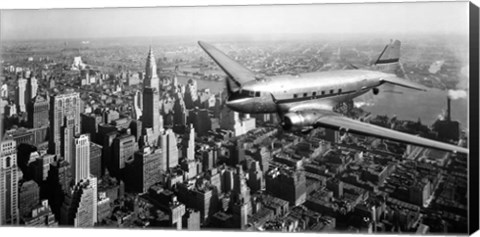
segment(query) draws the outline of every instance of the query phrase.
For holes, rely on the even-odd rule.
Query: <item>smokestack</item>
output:
[[[451,100],[449,96],[447,96],[447,112],[446,121],[451,121]]]

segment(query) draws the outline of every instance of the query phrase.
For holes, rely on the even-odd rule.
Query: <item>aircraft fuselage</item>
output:
[[[376,71],[362,70],[344,70],[340,71],[331,71],[308,73],[293,75],[286,75],[270,77],[265,79],[252,81],[248,82],[243,85],[241,90],[231,95],[226,105],[236,111],[244,113],[285,113],[290,111],[294,108],[299,109],[305,108],[325,110],[330,110],[339,103],[350,100],[361,95],[382,84],[381,78],[393,77],[396,75]]]

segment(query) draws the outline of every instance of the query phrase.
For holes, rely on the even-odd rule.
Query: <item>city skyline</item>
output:
[[[440,11],[410,26],[430,4],[412,3],[413,9],[401,8],[400,4],[322,5],[309,9],[306,5],[238,7],[126,8],[19,11],[17,29],[3,27],[15,19],[2,13],[2,41],[7,33],[12,37],[28,37],[28,41],[2,44],[0,106],[2,113],[0,168],[0,226],[10,226],[147,229],[304,232],[425,234],[468,233],[472,216],[471,177],[469,150],[472,142],[468,124],[469,54],[466,35],[451,36],[466,29],[450,25],[467,20],[462,13],[469,5],[433,3]],[[131,34],[135,37],[168,37],[152,35],[178,33],[193,39],[199,37],[201,31],[208,34],[230,34],[234,30],[249,37],[197,45],[184,40],[158,41],[154,45],[126,40],[91,40],[92,35]],[[46,37],[84,35],[83,41],[64,40],[58,41],[29,38],[40,31]],[[322,29],[330,29],[323,35],[334,35],[323,39],[304,37],[302,41],[283,36],[307,33],[320,34]],[[360,31],[370,35],[381,30],[385,34],[378,38],[359,37]],[[406,37],[408,33],[418,36],[422,32],[443,37]],[[331,9],[339,6],[347,9],[341,14]],[[332,123],[336,119],[356,126]],[[282,39],[265,43],[267,35],[272,38]],[[164,9],[170,13],[157,16]],[[396,19],[377,22],[386,17]],[[385,136],[387,130],[396,135]],[[28,24],[40,17],[37,24]],[[425,25],[434,26],[426,32]]]
[[[101,38],[124,37],[159,37],[172,36],[195,37],[209,35],[248,35],[253,38],[266,38],[277,35],[295,34],[382,34],[395,36],[417,34],[451,34],[466,35],[468,31],[468,15],[465,10],[465,2],[419,2],[417,3],[369,3],[360,5],[355,3],[347,4],[309,4],[287,5],[186,7],[126,8],[59,9],[2,10],[1,18],[2,40]],[[429,17],[424,17],[427,11]]]

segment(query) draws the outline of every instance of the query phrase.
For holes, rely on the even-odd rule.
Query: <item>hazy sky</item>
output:
[[[248,6],[182,7],[132,8],[77,9],[1,10],[1,36],[3,40],[28,39],[68,38],[126,37],[137,36],[141,37],[201,35],[222,34],[249,35],[268,34],[341,33],[384,34],[425,33],[454,34],[468,34],[468,2],[431,2],[431,3],[335,4],[300,5],[278,6]]]

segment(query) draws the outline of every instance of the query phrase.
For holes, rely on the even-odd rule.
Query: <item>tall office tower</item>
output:
[[[19,212],[20,218],[31,213],[31,211],[35,206],[39,204],[40,200],[40,189],[38,185],[35,181],[31,180],[29,181],[20,181],[19,190],[19,199],[18,197]]]
[[[159,108],[160,104],[159,97],[159,92],[152,88],[144,88],[143,93],[144,93],[143,104],[143,109],[142,122],[144,128],[153,128],[153,133],[159,133],[163,128],[162,120],[160,116]]]
[[[191,109],[195,108],[195,104],[198,98],[197,89],[197,84],[196,80],[190,79],[187,84],[184,98],[185,100],[185,104],[187,109]]]
[[[176,126],[180,126],[184,127],[186,125],[187,121],[187,110],[185,106],[184,100],[182,95],[180,92],[176,92],[175,95],[175,102],[173,108],[173,125]]]
[[[251,165],[249,169],[249,178],[247,183],[252,193],[257,191],[260,190],[264,189],[265,185],[265,183],[263,179],[263,173],[261,170],[259,161],[254,161]]]
[[[127,188],[132,192],[142,193],[146,193],[150,187],[162,180],[161,175],[161,149],[154,150],[149,147],[145,147],[134,153],[134,160],[127,164],[128,177],[125,181]]]
[[[240,228],[241,230],[245,229],[248,222],[248,215],[252,213],[248,211],[252,208],[250,206],[250,202],[238,201],[240,202],[237,202],[233,203],[232,208],[233,220],[233,224],[236,228]]]
[[[18,107],[18,111],[21,112],[26,112],[27,93],[27,87],[26,89],[27,84],[27,80],[23,78],[19,78],[21,79],[18,79],[18,83],[16,93],[16,103]]]
[[[43,97],[39,95],[38,95],[32,99],[27,105],[28,119],[28,127],[33,128],[38,128],[49,125],[48,124],[49,120],[48,115],[49,117],[49,104],[48,100]]]
[[[187,129],[188,133],[188,141],[186,145],[186,152],[185,152],[187,160],[195,160],[195,130],[192,124],[191,123]]]
[[[95,177],[100,178],[102,173],[102,146],[97,144],[93,142],[90,142],[90,174],[94,176]]]
[[[167,129],[161,136],[161,145],[160,143],[163,152],[162,159],[167,164],[166,169],[169,169],[174,167],[178,165],[178,155],[177,141],[175,135],[171,129]],[[165,171],[167,170],[163,170],[161,171]]]
[[[72,180],[70,164],[64,160],[58,160],[50,164],[50,168],[48,172],[47,182],[48,194],[48,199],[50,204],[52,208],[52,211],[59,220],[60,218],[60,209],[64,200],[65,195],[70,189],[70,185]]]
[[[112,163],[113,157],[113,146],[115,138],[120,134],[116,131],[108,132],[104,131],[107,133],[100,132],[102,141],[101,146],[102,144],[102,173],[106,171],[105,170],[107,167],[109,171],[112,172],[112,167],[113,167]]]
[[[160,92],[160,81],[157,74],[157,68],[155,60],[151,46],[147,57],[145,71],[144,85],[144,89],[148,87],[154,89],[158,92]]]
[[[221,176],[222,182],[222,192],[225,193],[230,191],[233,190],[234,186],[234,169],[232,168],[228,168],[221,171],[222,177]]]
[[[27,92],[28,98],[26,98],[27,102],[28,102],[37,95],[38,87],[38,82],[35,76],[31,76],[28,80],[27,87]]]
[[[55,156],[50,154],[44,154],[39,157],[32,163],[33,175],[33,180],[39,184],[41,185],[43,182],[47,180],[48,174],[50,168],[50,164],[54,162],[55,158]]]
[[[75,185],[81,181],[90,177],[90,143],[88,135],[83,134],[74,139],[74,150],[72,162],[72,175]]]
[[[260,162],[262,171],[264,173],[268,172],[269,168],[269,165],[270,161],[272,158],[271,152],[269,150],[266,146],[260,146],[253,154],[253,158],[256,160]]]
[[[18,196],[18,174],[17,161],[16,142],[12,140],[5,140],[0,143],[0,162],[1,166],[0,173],[0,225],[15,225],[19,223]]]
[[[134,95],[134,119],[138,120],[142,117],[143,105],[143,99],[142,92],[140,91],[136,91]]]
[[[97,134],[99,130],[99,125],[103,122],[103,118],[101,114],[93,113],[88,114],[82,113],[81,116],[81,133],[84,134],[90,134],[90,141],[95,142],[100,144],[101,143],[100,139],[97,138]]]
[[[135,137],[132,135],[125,134],[115,138],[113,142],[113,157],[110,163],[111,167],[109,169],[112,175],[118,178],[121,177],[121,172],[125,167],[125,162],[133,158],[134,153],[138,150],[138,143],[135,142]]]
[[[97,179],[94,177],[90,177],[82,180],[74,186],[72,190],[67,193],[61,209],[60,225],[67,225],[77,227],[93,227],[97,220]]]
[[[210,130],[214,130],[212,128],[212,124],[211,119],[209,115],[209,111],[206,109],[202,109],[196,108],[194,109],[189,111],[189,113],[187,123],[191,123],[195,129],[196,132],[198,137],[206,136]]]
[[[142,122],[139,120],[131,120],[129,127],[130,130],[132,135],[134,135],[137,142],[137,144],[140,140],[142,135]]]
[[[49,154],[61,155],[61,135],[62,129],[61,129],[64,125],[64,117],[72,116],[74,120],[75,135],[80,134],[81,129],[80,122],[80,100],[79,93],[68,93],[66,94],[62,94],[52,95],[50,98],[50,112],[49,119],[50,117],[49,150]]]
[[[217,155],[215,150],[214,149],[216,148],[203,148],[198,151],[198,155],[200,156],[202,164],[203,170],[206,172],[212,169],[216,166],[217,162]]]
[[[242,165],[238,164],[237,166],[236,164],[236,171],[234,177],[234,184],[233,191],[237,196],[238,194],[238,199],[236,200],[240,200],[245,203],[249,203],[250,201],[250,189],[248,188],[244,172],[243,173]]]
[[[75,126],[74,128],[75,122],[73,118],[74,117],[69,116],[64,118],[64,126],[62,127],[61,140],[61,154],[62,158],[71,164],[72,164],[72,157],[74,152],[73,148],[74,136]]]

